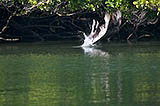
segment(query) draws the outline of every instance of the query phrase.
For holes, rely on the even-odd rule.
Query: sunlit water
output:
[[[73,47],[77,44],[74,42],[49,42],[45,43],[35,43],[3,44],[0,45],[0,106],[160,106],[160,43],[156,42],[126,44],[128,43],[116,43],[104,44],[100,47],[96,48],[83,48]]]

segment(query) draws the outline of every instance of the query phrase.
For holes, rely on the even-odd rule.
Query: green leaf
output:
[[[134,1],[133,4],[136,5],[138,4],[138,1]]]

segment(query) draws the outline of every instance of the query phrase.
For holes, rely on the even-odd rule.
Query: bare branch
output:
[[[16,13],[16,10],[14,13],[10,15],[4,27],[1,29],[0,34],[2,34],[8,26],[9,23],[12,18]]]

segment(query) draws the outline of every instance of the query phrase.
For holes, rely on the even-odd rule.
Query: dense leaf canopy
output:
[[[158,0],[0,0],[0,3],[7,8],[12,7],[12,10],[9,11],[13,11],[13,7],[17,15],[22,15],[27,14],[31,12],[35,9],[39,9],[43,11],[48,11],[52,14],[53,13],[61,14],[62,15],[72,13],[79,11],[86,11],[84,10],[93,11],[107,11],[111,12],[116,9],[119,9],[123,12],[127,14],[129,8],[130,9],[141,9],[152,10],[157,13],[157,15],[159,14],[160,10],[160,1]]]

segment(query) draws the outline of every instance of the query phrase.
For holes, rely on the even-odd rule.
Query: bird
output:
[[[99,22],[94,20],[93,18],[93,21],[91,31],[91,32],[88,36],[83,32],[84,37],[84,41],[82,45],[81,46],[81,47],[85,47],[94,46],[94,44],[104,36],[107,31],[109,23],[111,18],[110,14],[106,12],[104,18],[105,23],[100,26],[99,27]]]

